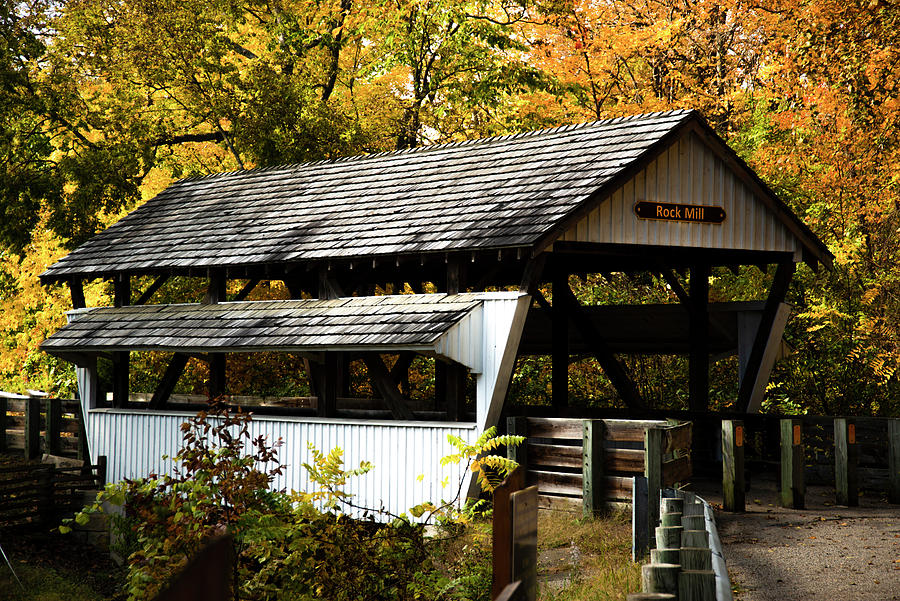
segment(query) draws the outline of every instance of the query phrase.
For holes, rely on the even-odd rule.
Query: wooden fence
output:
[[[97,465],[88,465],[80,467],[66,467],[43,463],[26,463],[16,466],[0,468],[0,528],[23,526],[36,526],[51,527],[58,524],[61,517],[81,509],[84,504],[84,491],[104,487],[106,478],[106,457],[99,457]]]
[[[27,459],[37,458],[43,453],[83,459],[87,458],[86,439],[83,434],[83,422],[80,403],[76,400],[35,397],[28,397],[6,393],[0,393],[0,452],[22,451]]]
[[[692,429],[691,423],[672,424],[661,420],[577,419],[512,417],[507,420],[507,433],[526,436],[525,445],[510,450],[510,457],[525,467],[527,485],[538,485],[540,508],[590,512],[612,505],[631,502],[632,480],[635,475],[647,475],[651,487],[670,486],[690,478],[692,469],[690,456]],[[649,441],[651,461],[647,463]]]

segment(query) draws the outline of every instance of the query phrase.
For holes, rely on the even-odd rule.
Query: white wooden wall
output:
[[[455,452],[447,440],[448,433],[473,442],[476,432],[475,424],[456,424],[392,421],[384,422],[314,418],[255,416],[249,432],[253,438],[262,435],[271,443],[281,438],[284,444],[279,448],[279,459],[289,467],[273,484],[273,489],[311,490],[308,475],[302,464],[312,462],[308,442],[325,453],[336,447],[343,449],[346,469],[358,467],[362,460],[374,463],[374,469],[367,474],[348,481],[345,491],[354,495],[353,503],[372,508],[384,508],[397,515],[424,501],[437,501],[453,498],[462,477],[464,494],[468,489],[471,472],[465,473],[459,465],[440,466],[440,458]],[[106,455],[108,459],[108,481],[142,477],[152,473],[170,473],[173,467],[171,458],[178,452],[182,441],[181,424],[195,414],[187,412],[103,409],[94,409],[87,414],[93,456]],[[451,484],[445,489],[440,482],[446,477]]]

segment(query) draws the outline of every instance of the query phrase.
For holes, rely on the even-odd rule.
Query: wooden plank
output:
[[[524,588],[521,581],[516,581],[507,585],[501,590],[499,594],[494,597],[494,601],[525,601],[526,597],[524,595]]]
[[[134,303],[136,305],[143,305],[149,301],[155,292],[159,290],[169,279],[169,274],[165,274],[156,278],[139,297]]]
[[[528,485],[537,485],[540,493],[546,493],[563,494],[581,498],[582,494],[583,480],[582,474],[572,474],[535,470],[528,470],[526,481]]]
[[[606,448],[604,467],[607,472],[620,472],[637,474],[642,475],[644,468],[644,451],[635,449],[626,449]]]
[[[692,436],[693,428],[692,423],[688,422],[680,425],[666,427],[663,444],[663,453],[666,454],[680,452],[689,452],[692,445]]]
[[[858,469],[859,447],[856,438],[856,425],[854,419],[838,418],[834,420],[835,477],[836,505],[858,506],[859,502]]]
[[[583,420],[583,429],[582,462],[583,489],[582,493],[583,499],[583,515],[587,517],[598,516],[602,509],[602,503],[606,493],[603,489],[605,427],[602,420]]]
[[[524,598],[528,601],[535,601],[537,592],[537,560],[538,518],[538,494],[537,487],[533,486],[510,494],[513,542],[512,547],[512,581],[522,581],[525,589]]]
[[[745,507],[744,454],[744,423],[740,420],[723,420],[721,425],[722,431],[723,479],[723,510],[734,512],[743,512]]]
[[[529,438],[565,439],[578,441],[582,441],[582,425],[581,420],[577,419],[553,418],[533,418],[529,417],[527,420],[528,434]]]
[[[571,512],[580,515],[584,509],[581,498],[550,495],[539,495],[538,500],[538,504],[540,509]]]
[[[692,465],[690,456],[681,456],[662,463],[662,485],[668,487],[688,482],[692,474]]]
[[[648,514],[649,503],[646,477],[638,475],[633,478],[632,497],[632,561],[639,562],[649,553],[649,532],[648,528],[649,520]]]
[[[900,419],[889,419],[887,425],[889,465],[889,490],[888,492],[889,502],[893,504],[900,504]]]
[[[551,444],[531,443],[527,443],[521,446],[527,447],[527,465],[532,466],[548,466],[572,468],[581,468],[583,463],[582,450],[581,446],[555,445]],[[525,419],[523,418],[509,418],[512,419]]]

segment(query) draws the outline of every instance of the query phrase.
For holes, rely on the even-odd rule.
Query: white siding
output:
[[[694,134],[690,133],[680,139],[613,193],[559,239],[567,241],[791,252],[800,260],[801,244],[779,220],[730,169],[723,161]],[[723,224],[694,223],[638,219],[633,210],[635,202],[646,201],[723,207],[727,213]]]
[[[338,446],[344,450],[345,467],[357,467],[362,460],[375,464],[368,474],[349,480],[345,490],[355,495],[353,503],[372,508],[384,508],[396,515],[419,503],[453,498],[461,476],[467,478],[462,491],[468,490],[470,473],[463,473],[459,465],[440,466],[440,459],[454,451],[447,440],[448,433],[470,441],[476,437],[475,424],[441,424],[421,422],[369,422],[328,419],[255,416],[249,432],[253,438],[263,434],[271,444],[280,438],[284,441],[279,450],[279,459],[289,467],[273,484],[274,489],[309,490],[310,485],[303,462],[312,462],[308,442],[325,453]],[[161,412],[100,409],[88,412],[88,427],[94,455],[106,455],[108,459],[108,477],[110,481],[147,476],[151,473],[169,473],[173,466],[170,458],[177,453],[182,441],[180,425],[194,414],[186,412]],[[450,484],[445,490],[440,483],[446,476]],[[416,481],[419,474],[424,474],[422,481]]]

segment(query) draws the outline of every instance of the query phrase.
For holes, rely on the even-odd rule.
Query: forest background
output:
[[[787,299],[796,307],[785,336],[793,352],[776,365],[764,410],[794,413],[900,415],[900,92],[900,6],[892,2],[862,0],[255,0],[2,0],[0,11],[0,245],[0,389],[40,389],[61,395],[74,391],[74,369],[36,349],[41,341],[63,324],[70,302],[66,287],[41,287],[37,277],[47,266],[179,177],[412,147],[675,108],[698,108],[712,126],[824,241],[836,257],[832,271],[800,266]],[[662,407],[683,407],[687,387],[684,357],[642,357],[625,359],[645,398]],[[581,298],[595,302],[674,302],[672,291],[651,275],[613,275],[572,282]],[[759,299],[771,274],[750,267],[712,274],[712,300]],[[537,358],[519,363],[511,392],[525,402],[548,402],[548,364]],[[591,359],[572,365],[570,383],[588,404],[614,404],[613,392]],[[736,396],[735,360],[716,362],[711,377],[713,406],[727,409]],[[153,302],[199,294],[196,282],[175,280]],[[109,304],[110,284],[97,281],[86,287],[88,305]],[[180,384],[189,393],[202,384],[204,365],[197,363]],[[132,373],[154,373],[165,361],[148,356]],[[243,382],[258,364],[228,363]],[[284,294],[274,283],[255,292],[256,298]],[[283,357],[268,367],[298,373]]]

